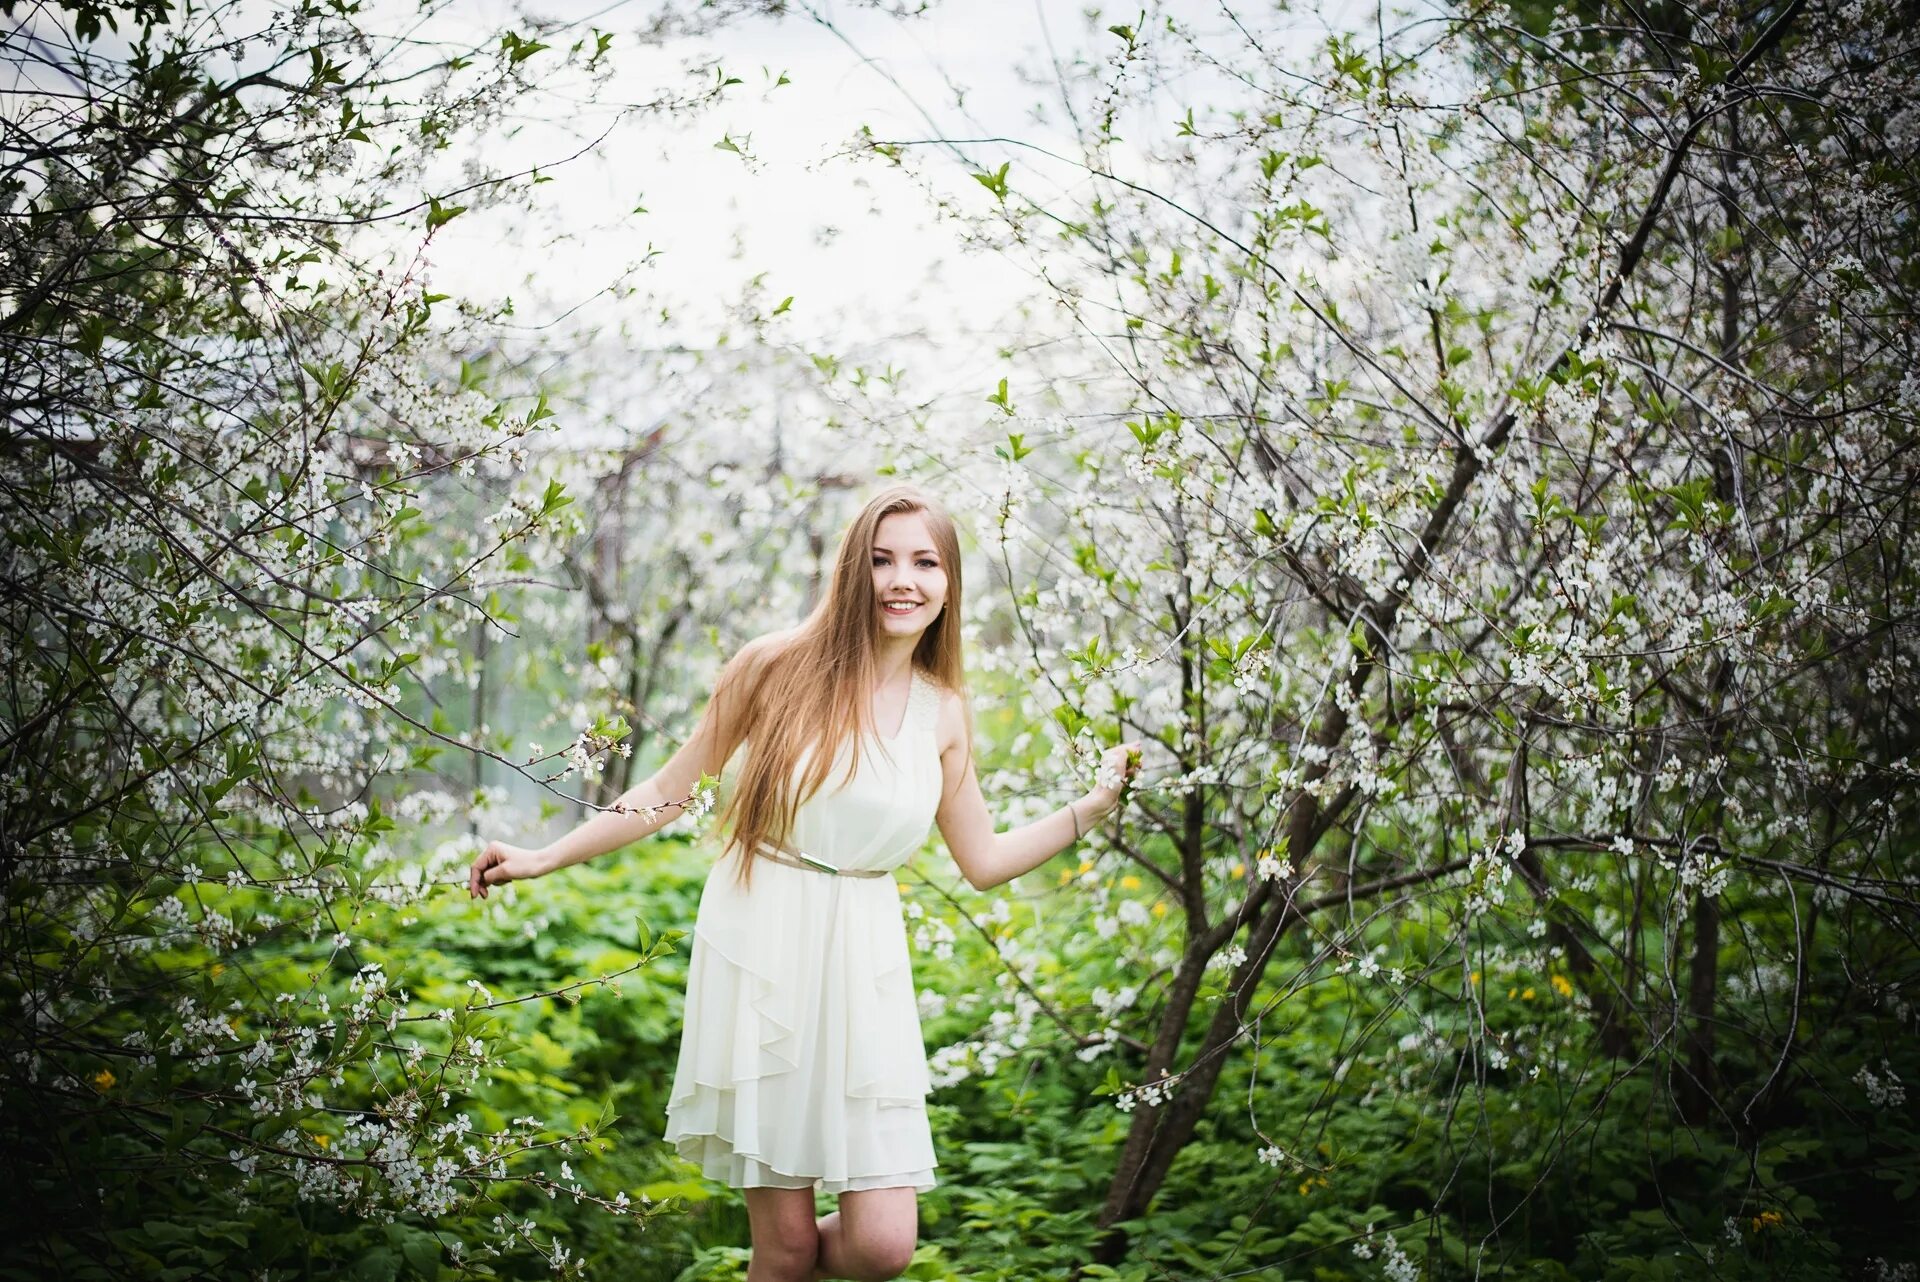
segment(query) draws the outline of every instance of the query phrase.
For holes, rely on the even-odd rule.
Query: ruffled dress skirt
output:
[[[735,1187],[812,1187],[831,1193],[886,1187],[933,1188],[935,1160],[926,1106],[929,1082],[898,882],[893,875],[856,878],[756,857],[749,889],[739,887],[737,854],[716,861],[705,882],[692,937],[683,1030],[664,1138],[709,1178]],[[922,847],[931,829],[942,791],[937,726],[942,694],[926,674],[915,671],[898,732],[865,739],[858,770],[851,769],[853,743],[841,742],[826,786],[795,807],[789,846],[844,869],[897,871]]]
[[[735,1187],[813,1187],[831,1193],[892,1186],[935,1187],[935,1159],[925,1104],[929,1081],[898,887],[893,877],[849,878],[757,859],[750,890],[738,889],[733,856],[715,863],[703,889],[690,956],[683,1032],[665,1137],[708,1178]]]

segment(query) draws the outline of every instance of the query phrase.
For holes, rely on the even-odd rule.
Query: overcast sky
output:
[[[1085,43],[1087,24],[1080,5],[951,0],[920,19],[899,20],[848,4],[818,6],[848,38],[803,17],[738,19],[711,37],[643,49],[621,31],[623,11],[607,14],[600,25],[615,32],[616,82],[602,92],[609,104],[648,100],[664,86],[686,85],[685,63],[710,56],[745,83],[728,89],[723,103],[682,122],[605,107],[584,109],[565,121],[531,123],[504,145],[528,157],[564,155],[612,127],[590,154],[551,171],[555,181],[540,188],[545,211],[533,236],[505,215],[456,219],[436,236],[432,259],[439,284],[478,298],[517,291],[530,271],[557,311],[580,301],[652,247],[660,255],[634,281],[641,293],[620,306],[591,305],[580,314],[625,319],[643,332],[654,323],[649,294],[676,307],[683,342],[711,335],[722,301],[737,296],[758,273],[767,311],[790,294],[796,300],[782,322],[782,337],[821,348],[907,327],[919,310],[950,310],[960,328],[989,332],[1015,301],[1034,292],[1028,276],[992,255],[958,255],[953,226],[936,224],[925,196],[884,163],[838,155],[863,123],[883,138],[931,137],[924,109],[949,137],[1004,135],[1063,146],[1065,137],[1030,114],[1043,89],[1020,83],[1014,63],[1044,59],[1043,20],[1059,45]],[[937,162],[941,186],[962,200],[983,205],[992,199],[955,161]],[[479,31],[498,16],[477,5],[454,16]],[[946,77],[965,87],[965,114],[955,108]],[[737,141],[753,159],[715,148],[724,135]],[[990,145],[971,149],[985,160],[1005,151]],[[546,316],[523,310],[517,319],[532,324]],[[767,89],[783,73],[791,83]]]

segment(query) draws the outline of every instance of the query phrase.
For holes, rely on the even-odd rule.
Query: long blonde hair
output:
[[[913,485],[895,485],[880,491],[859,510],[842,535],[827,592],[800,626],[751,640],[725,665],[712,698],[721,712],[720,760],[726,761],[745,740],[752,744],[718,820],[730,833],[720,857],[738,852],[740,886],[750,886],[754,852],[762,841],[784,839],[799,806],[823,785],[842,741],[850,741],[851,753],[841,786],[855,776],[866,736],[877,733],[871,723],[871,697],[876,681],[875,646],[877,607],[871,558],[879,524],[888,514],[922,514],[947,578],[945,606],[921,636],[910,659],[914,669],[966,700],[959,617],[962,598],[961,560],[955,523],[935,498]],[[795,780],[796,767],[810,754],[804,779]]]

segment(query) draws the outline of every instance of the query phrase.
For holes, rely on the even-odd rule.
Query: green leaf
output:
[[[462,205],[446,206],[436,197],[429,196],[430,205],[427,220],[427,228],[430,233],[466,210],[466,206]]]
[[[393,1282],[399,1272],[401,1256],[386,1247],[376,1247],[359,1256],[354,1265],[342,1275],[354,1282]]]
[[[1023,444],[1023,434],[1008,434],[1008,448],[995,447],[995,454],[1012,462],[1018,462],[1034,451]],[[1005,384],[1003,379],[1002,386],[1003,396]]]
[[[77,345],[81,351],[89,355],[97,355],[100,351],[109,328],[109,322],[102,316],[89,316],[80,321]]]
[[[394,1224],[388,1227],[388,1242],[400,1251],[409,1270],[420,1277],[429,1280],[437,1278],[440,1255],[440,1244],[432,1234],[409,1225]]]
[[[524,40],[514,33],[510,32],[503,35],[501,45],[503,52],[507,53],[510,65],[516,65],[534,54],[550,47],[542,42]]]
[[[317,383],[324,398],[329,401],[337,403],[343,399],[349,387],[350,375],[344,363],[336,361],[323,368],[310,363],[302,367]]]
[[[1004,201],[1008,192],[1007,176],[1011,162],[1006,162],[990,174],[986,173],[975,173],[973,177],[995,195],[997,199]]]
[[[985,399],[988,403],[995,404],[1005,412],[1011,414],[1012,410],[1009,399],[1008,381],[1005,377],[999,380],[997,391]]]

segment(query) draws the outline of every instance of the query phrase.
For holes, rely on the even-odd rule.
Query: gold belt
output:
[[[843,876],[872,878],[890,875],[891,869],[844,869],[778,842],[764,841],[755,852],[758,856],[791,866]]]

